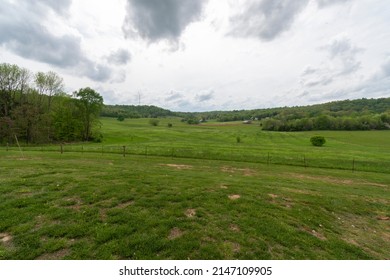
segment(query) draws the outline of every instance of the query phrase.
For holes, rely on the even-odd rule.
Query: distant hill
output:
[[[390,129],[390,98],[367,99],[363,99],[336,101],[320,104],[305,106],[286,107],[248,110],[218,111],[203,112],[199,113],[178,112],[174,112],[154,106],[116,105],[106,105],[102,112],[102,116],[118,118],[120,116],[127,118],[156,117],[163,117],[174,116],[192,120],[196,119],[201,120],[206,120],[213,119],[221,122],[251,120],[259,120],[263,130],[286,131],[323,130],[356,130],[379,129]]]
[[[138,106],[134,105],[105,105],[101,113],[101,116],[106,117],[111,117],[116,118],[120,117],[127,118],[152,118],[172,116],[176,116],[177,114],[169,110],[161,108],[156,106],[142,105]]]

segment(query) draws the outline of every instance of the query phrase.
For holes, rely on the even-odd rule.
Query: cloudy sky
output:
[[[344,99],[390,97],[390,0],[113,0],[107,1],[85,0],[0,0],[0,63],[12,63],[34,71],[54,71],[63,77],[68,93],[88,86],[94,88],[103,95],[106,104],[142,104],[155,105],[177,111],[200,111],[262,108],[311,104]]]

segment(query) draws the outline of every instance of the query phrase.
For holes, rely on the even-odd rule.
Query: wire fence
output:
[[[25,146],[21,147],[15,146],[0,147],[4,151],[34,151],[60,153],[76,153],[81,154],[86,153],[93,154],[111,154],[126,157],[133,155],[144,156],[152,156],[176,158],[182,158],[244,162],[283,165],[299,166],[307,168],[312,167],[318,168],[339,169],[355,171],[360,171],[390,173],[390,161],[366,158],[337,158],[333,155],[326,156],[311,154],[304,154],[300,152],[284,151],[270,151],[250,148],[242,149],[226,147],[175,147],[144,145],[129,145],[125,146],[117,145],[86,145],[63,144],[59,145],[35,146]]]

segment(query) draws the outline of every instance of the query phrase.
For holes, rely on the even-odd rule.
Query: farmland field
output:
[[[246,125],[239,123],[224,124],[211,122],[195,126],[185,124],[176,119],[159,119],[158,127],[150,125],[148,119],[126,120],[122,122],[108,118],[102,120],[103,143],[21,147],[22,151],[15,147],[0,147],[0,259],[390,259],[390,131],[375,131],[263,132],[258,124]],[[324,136],[328,142],[322,147],[312,147],[308,138],[317,134]]]

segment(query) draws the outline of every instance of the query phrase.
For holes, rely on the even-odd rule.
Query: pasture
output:
[[[251,125],[209,122],[201,125],[191,126],[174,119],[160,119],[159,126],[151,126],[147,119],[128,120],[102,119],[103,143],[83,143],[62,145],[62,153],[59,145],[22,147],[22,153],[16,146],[0,148],[0,259],[390,259],[390,131],[330,132],[265,132],[255,123]],[[312,147],[308,139],[317,134],[325,136],[327,143],[322,147]]]

